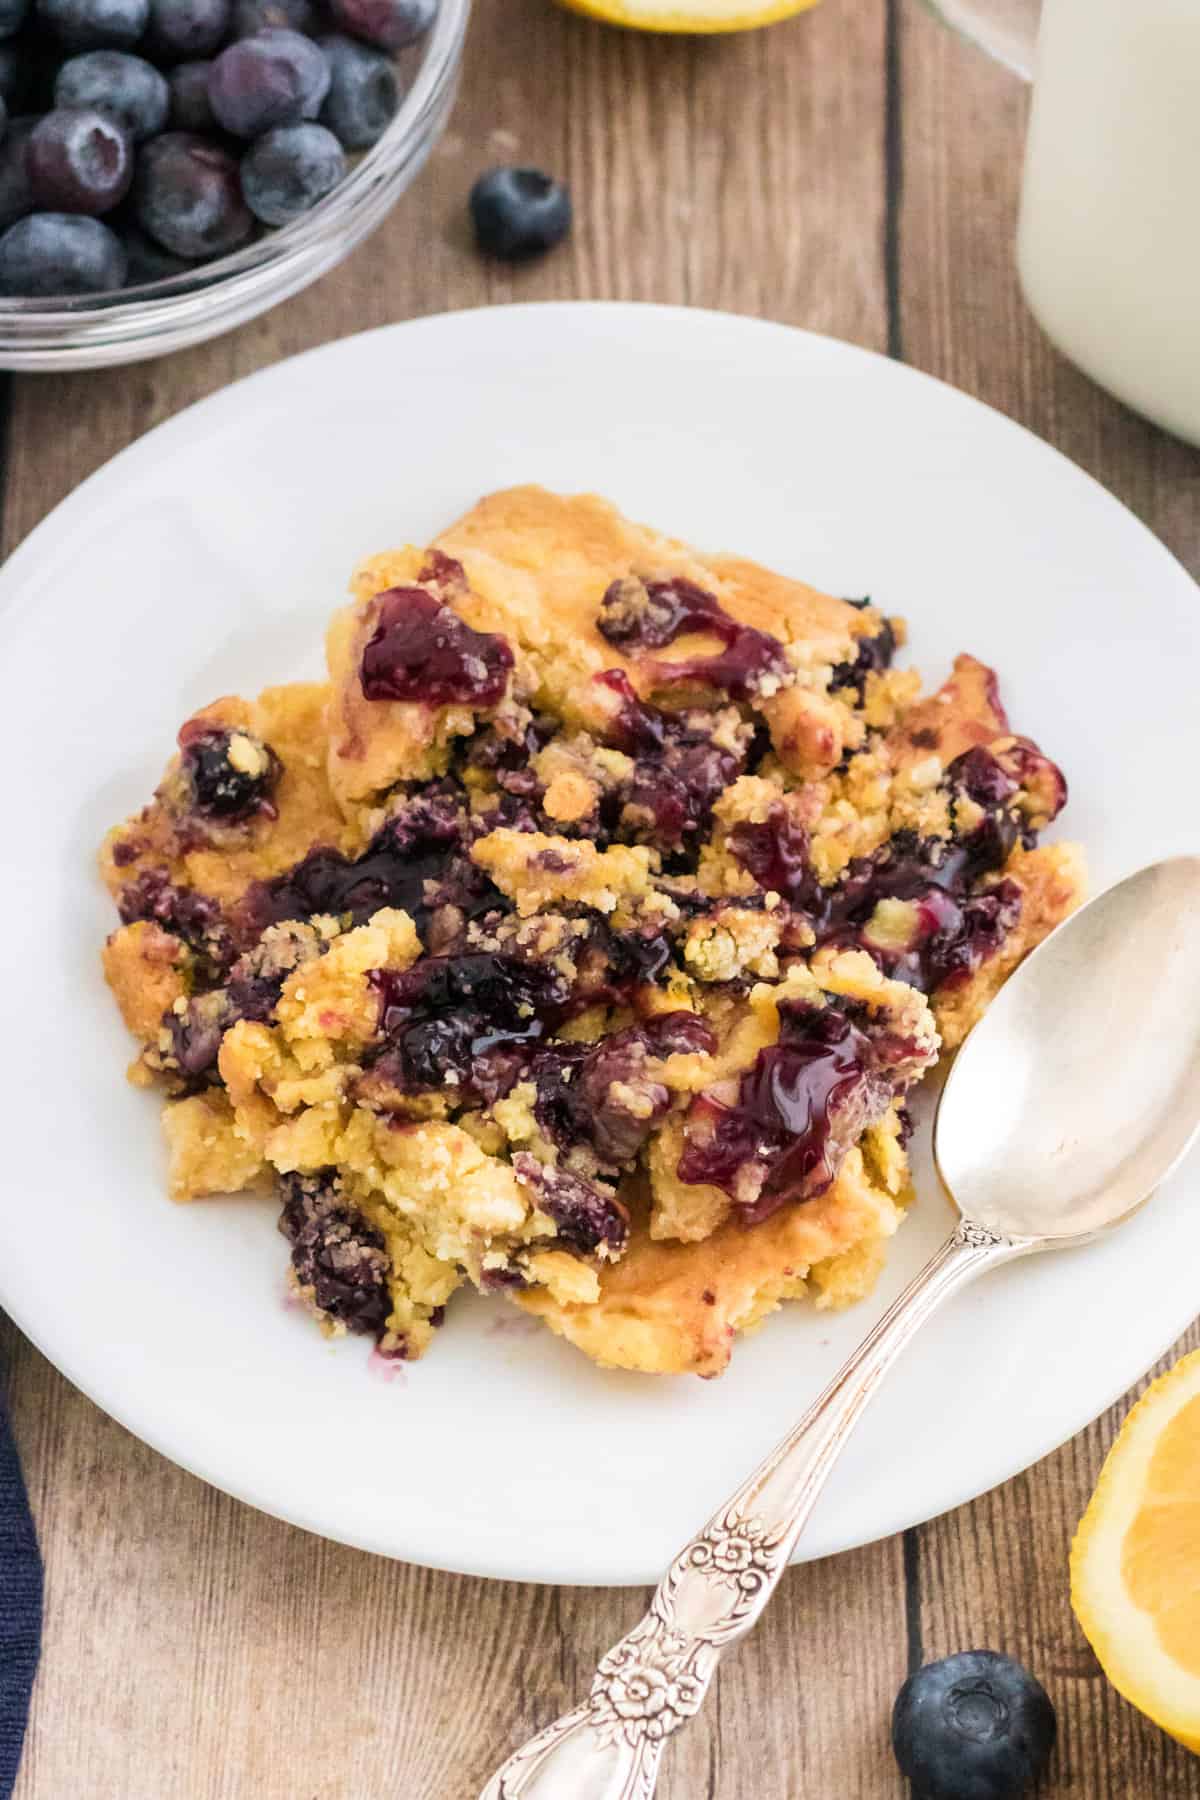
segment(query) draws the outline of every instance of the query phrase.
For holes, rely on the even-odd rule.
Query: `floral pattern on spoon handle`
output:
[[[700,1709],[724,1647],[749,1631],[765,1609],[833,1463],[878,1384],[917,1330],[948,1295],[990,1265],[1031,1250],[1030,1240],[1011,1239],[965,1219],[889,1310],[806,1415],[672,1563],[643,1619],[601,1659],[588,1700],[519,1749],[485,1787],[480,1800],[648,1800],[654,1792],[662,1749],[668,1737]]]

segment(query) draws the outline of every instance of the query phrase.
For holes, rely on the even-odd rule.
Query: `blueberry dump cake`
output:
[[[654,1372],[720,1373],[735,1338],[789,1298],[840,1307],[868,1293],[909,1199],[907,1094],[942,1053],[958,1044],[1013,967],[1082,897],[1082,860],[1074,846],[1037,842],[1067,797],[1057,766],[1009,726],[991,670],[965,654],[935,693],[892,662],[905,628],[867,602],[835,599],[734,556],[707,556],[624,519],[603,501],[522,488],[489,496],[430,547],[385,552],[361,566],[327,636],[328,680],[219,700],[187,721],[154,800],[107,838],[101,861],[121,921],[104,946],[105,974],[139,1049],[130,1078],[162,1092],[172,1194],[179,1200],[248,1189],[273,1194],[296,1288],[327,1330],[368,1333],[386,1355],[421,1356],[464,1285],[525,1308],[602,1364]]]

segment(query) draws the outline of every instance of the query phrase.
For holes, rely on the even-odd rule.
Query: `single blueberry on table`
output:
[[[308,210],[337,186],[346,173],[346,159],[337,138],[324,125],[308,123],[278,127],[256,140],[240,164],[243,194],[252,212],[265,224],[280,227]]]
[[[26,160],[31,190],[37,207],[49,211],[103,214],[116,205],[128,189],[133,174],[133,155],[128,135],[110,116],[93,108],[63,107],[47,113],[34,127],[27,141]]]
[[[19,31],[25,22],[29,9],[29,0],[0,0],[0,39],[9,39]]]
[[[209,74],[209,99],[218,124],[235,136],[252,139],[277,126],[315,118],[328,90],[331,74],[325,56],[314,41],[288,29],[271,28],[232,44],[215,59]]]
[[[118,237],[100,220],[76,214],[39,213],[15,222],[0,237],[0,293],[6,296],[43,297],[105,292],[122,287],[126,274],[126,256]]]
[[[330,34],[319,40],[330,67],[330,87],[320,113],[320,122],[328,127],[348,150],[366,149],[379,140],[399,106],[399,84],[395,66],[387,54],[342,34]]]
[[[137,144],[161,131],[166,123],[169,101],[168,83],[163,74],[144,58],[122,51],[96,50],[68,59],[60,69],[54,91],[56,107],[90,108],[110,116]]]
[[[329,11],[336,28],[385,50],[398,51],[414,43],[428,31],[437,13],[437,0],[329,0]]]
[[[306,35],[313,35],[318,25],[317,12],[312,0],[233,0],[230,36],[235,40],[252,36],[263,29],[284,28]]]
[[[904,1683],[893,1711],[892,1740],[897,1762],[920,1800],[1019,1800],[1039,1778],[1049,1759],[1056,1738],[1056,1717],[1052,1703],[1039,1682],[1015,1660],[988,1649],[961,1653],[923,1667]]]
[[[81,50],[95,48],[130,48],[140,39],[147,26],[150,0],[37,0],[36,15],[68,48]]]
[[[227,39],[230,23],[230,0],[149,0],[149,18],[147,40],[153,54],[161,60],[170,62],[207,57]]]
[[[504,260],[519,260],[553,249],[569,232],[572,214],[568,187],[542,172],[531,168],[500,167],[483,174],[472,187],[469,205],[477,243],[483,252]]]
[[[223,255],[245,243],[253,234],[254,222],[241,194],[237,161],[220,146],[190,133],[168,132],[146,144],[139,155],[133,187],[134,210],[140,227],[167,250],[181,257],[205,258]]]
[[[170,128],[177,131],[200,132],[213,129],[215,124],[208,93],[208,77],[212,62],[206,59],[182,62],[173,67],[167,77],[169,93],[169,110],[168,117]]]

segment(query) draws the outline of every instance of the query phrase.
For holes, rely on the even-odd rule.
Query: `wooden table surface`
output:
[[[1010,251],[1025,104],[1019,85],[947,37],[910,0],[830,0],[790,23],[730,40],[658,40],[621,33],[560,13],[546,0],[478,0],[457,112],[424,173],[376,237],[315,288],[229,337],[161,362],[67,378],[25,377],[8,382],[3,532],[9,548],[90,471],[152,425],[238,376],[330,338],[415,314],[521,298],[604,297],[682,302],[770,316],[888,351],[1013,414],[1097,475],[1200,573],[1200,458],[1111,402],[1050,350],[1020,305]],[[47,1563],[47,1635],[18,1800],[472,1800],[500,1752],[576,1700],[599,1653],[641,1612],[641,1593],[494,1584],[406,1567],[320,1541],[249,1510],[161,1460],[74,1392],[9,1324],[1,1324],[0,1353]],[[670,1753],[660,1791],[667,1800],[895,1800],[905,1792],[888,1750],[889,1707],[907,1669],[956,1649],[991,1644],[1029,1661],[1058,1702],[1062,1746],[1045,1794],[1075,1800],[1200,1800],[1200,1765],[1135,1714],[1107,1685],[1071,1617],[1066,1596],[1067,1544],[1122,1409],[1037,1467],[981,1501],[906,1536],[790,1573],[759,1632],[730,1661],[706,1710]],[[476,260],[462,224],[466,189],[486,164],[525,159],[570,177],[578,221],[570,244],[516,275]]]

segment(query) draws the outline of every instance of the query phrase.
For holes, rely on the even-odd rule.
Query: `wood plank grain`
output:
[[[662,300],[764,313],[880,347],[888,334],[882,259],[884,0],[824,5],[808,18],[725,43],[661,40],[614,32],[561,13],[543,0],[483,0],[473,24],[460,101],[448,132],[418,182],[377,235],[323,283],[224,341],[126,371],[15,380],[3,541],[10,548],[91,469],[178,408],[277,358],[354,330],[441,309],[527,299],[574,297]],[[483,1583],[394,1564],[321,1542],[240,1506],[163,1461],[90,1406],[9,1326],[0,1343],[49,1570],[45,1658],[17,1800],[367,1800],[472,1800],[499,1755],[580,1696],[598,1656],[638,1615],[643,1594]],[[677,1744],[660,1790],[667,1800],[828,1793],[832,1767],[844,1800],[891,1800],[901,1792],[887,1745],[887,1714],[906,1659],[901,1549],[898,1542],[790,1574],[764,1627],[730,1664],[705,1715]],[[464,196],[481,167],[514,158],[538,162],[570,178],[578,219],[571,243],[544,263],[514,272],[479,263],[466,242]]]
[[[898,223],[901,340],[906,358],[1019,418],[1088,469],[1135,509],[1194,572],[1200,568],[1200,455],[1132,415],[1069,365],[1042,337],[1020,298],[1011,260],[1026,97],[1018,84],[933,25],[917,6],[906,10],[900,45],[904,165],[903,203]],[[1125,1401],[1070,1444],[1011,1484],[919,1531],[909,1554],[918,1580],[920,1648],[924,1660],[983,1643],[1015,1654],[1041,1674],[1060,1709],[1061,1745],[1046,1792],[1061,1800],[1198,1800],[1200,1764],[1127,1705],[1106,1682],[1069,1609],[1067,1566],[1070,1539],[1129,1401]],[[1193,1327],[1162,1365],[1200,1343],[1200,1327]]]
[[[97,1411],[6,1324],[2,1337],[13,1413],[47,1565],[47,1624],[42,1668],[17,1800],[62,1800],[74,1794],[125,1800],[348,1800],[395,1794],[414,1800],[473,1800],[500,1755],[581,1697],[597,1657],[639,1616],[647,1595],[635,1590],[556,1589],[475,1580],[422,1570],[332,1545],[252,1511],[168,1464]],[[901,1792],[886,1740],[888,1713],[906,1658],[900,1544],[896,1541],[789,1573],[765,1624],[724,1670],[711,1705],[675,1745],[660,1790],[666,1800],[750,1794],[819,1794],[823,1771],[835,1766],[844,1800],[890,1800]]]
[[[1013,251],[1027,95],[1021,83],[937,26],[920,5],[893,0],[901,9],[900,68],[904,192],[899,216],[900,330],[904,359],[943,378],[1023,422],[1093,474],[1138,514],[1194,574],[1200,571],[1200,455],[1114,401],[1052,348],[1028,313],[1018,289]]]
[[[886,313],[879,254],[884,200],[882,125],[883,0],[828,6],[767,31],[711,41],[622,33],[560,11],[547,0],[485,0],[472,22],[460,97],[448,130],[418,180],[378,232],[324,281],[226,339],[130,369],[14,380],[4,545],[10,550],[59,499],[114,452],[191,401],[284,356],[359,329],[440,310],[512,301],[585,297],[677,302],[764,314],[878,346],[886,340]],[[574,192],[577,224],[568,245],[540,263],[515,270],[482,262],[469,247],[465,199],[474,175],[498,160],[528,160],[566,175]]]

